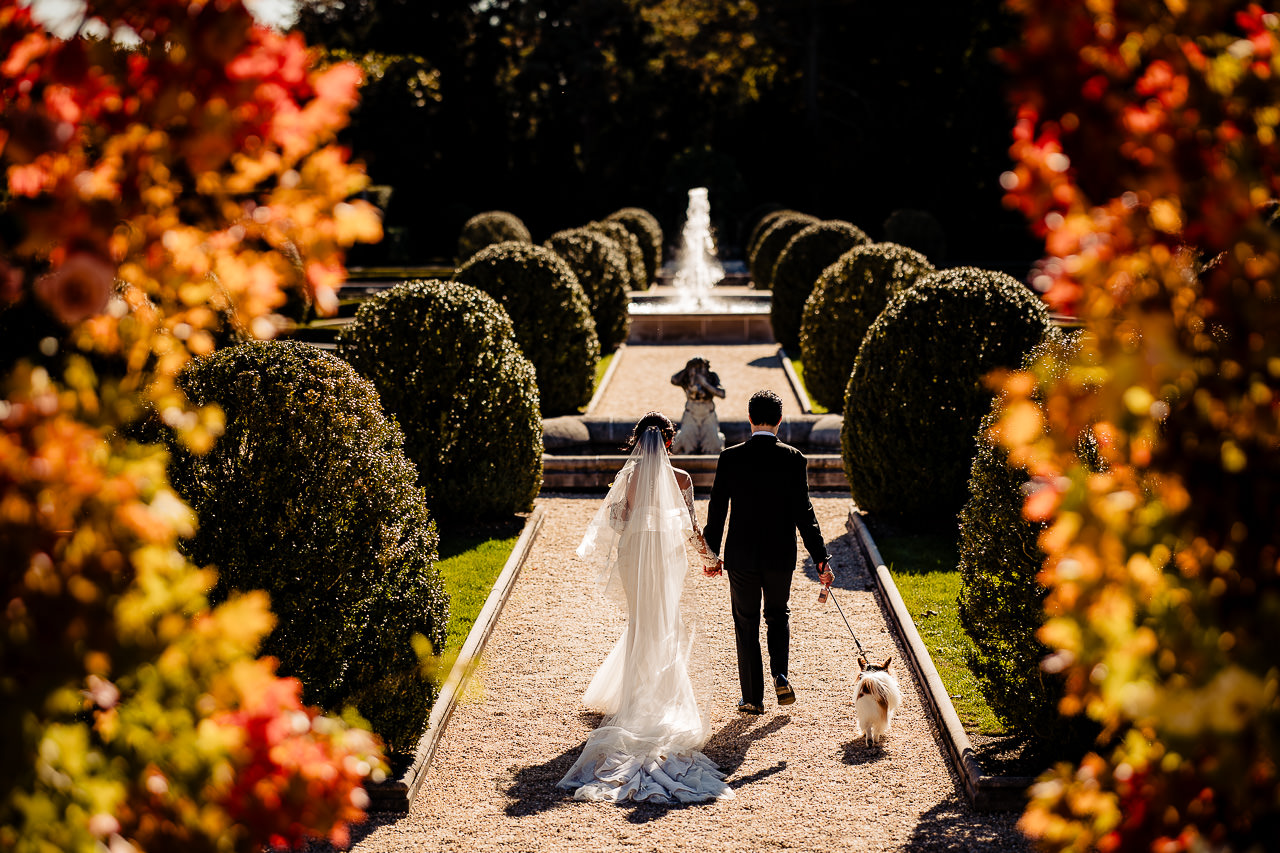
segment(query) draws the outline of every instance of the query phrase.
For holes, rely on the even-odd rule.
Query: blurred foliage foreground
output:
[[[192,406],[174,383],[184,364],[232,338],[271,336],[273,313],[291,292],[331,309],[344,275],[343,250],[381,234],[375,210],[350,198],[367,180],[331,142],[355,101],[360,72],[346,64],[315,72],[301,36],[284,36],[256,26],[239,2],[88,2],[79,36],[51,38],[12,0],[0,0],[0,320],[4,323],[0,413],[0,561],[5,586],[0,631],[0,848],[21,850],[255,850],[318,835],[344,841],[347,824],[362,817],[363,779],[382,764],[369,732],[301,705],[298,682],[276,676],[274,660],[254,657],[273,620],[263,593],[236,595],[212,609],[205,598],[214,578],[182,557],[176,543],[192,530],[193,516],[167,483],[165,451],[132,439],[139,423],[160,421],[194,452],[207,450],[222,428],[218,408]]]
[[[1015,167],[1001,178],[1008,198],[1046,239],[1048,254],[1035,281],[1053,307],[1078,316],[1085,327],[1080,347],[1061,371],[1039,366],[1005,375],[1003,411],[992,433],[1032,476],[1023,514],[1048,525],[1038,541],[1046,556],[1041,578],[1049,589],[1042,639],[1053,651],[1045,666],[1067,677],[1062,711],[1087,714],[1103,725],[1106,747],[1046,776],[1035,788],[1021,827],[1049,849],[1114,850],[1272,849],[1280,835],[1280,387],[1280,234],[1270,221],[1279,186],[1280,17],[1253,4],[1235,2],[1079,3],[1056,0],[1014,0],[1009,5],[1024,15],[1022,44],[1005,57],[1016,78]],[[1101,469],[1091,469],[1075,452],[1083,431],[1096,437]]]

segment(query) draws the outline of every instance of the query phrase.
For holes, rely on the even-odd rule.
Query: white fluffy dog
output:
[[[891,656],[880,666],[870,664],[861,656],[857,659],[861,669],[855,687],[855,709],[859,728],[865,739],[865,746],[878,745],[890,729],[894,717],[902,701],[901,691],[891,665]]]

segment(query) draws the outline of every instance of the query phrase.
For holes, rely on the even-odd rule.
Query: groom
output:
[[[832,583],[829,556],[808,494],[807,461],[800,451],[778,440],[777,433],[782,417],[782,399],[771,390],[755,392],[748,403],[748,419],[752,432],[750,440],[724,450],[719,457],[703,536],[713,553],[721,553],[729,577],[742,699],[737,708],[745,714],[763,713],[764,681],[759,628],[762,604],[767,633],[771,678],[780,706],[795,702],[795,693],[787,677],[789,646],[789,594],[796,558],[796,533],[797,529],[825,584]],[[733,506],[723,552],[720,548],[727,511]]]

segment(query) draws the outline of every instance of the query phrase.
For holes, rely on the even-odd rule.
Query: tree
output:
[[[820,217],[847,219],[879,239],[879,225],[897,208],[928,210],[943,224],[956,262],[999,268],[1021,277],[1038,250],[1021,219],[1001,206],[998,176],[1006,165],[1004,129],[1012,118],[1000,92],[1007,73],[991,56],[1017,33],[1000,0],[957,0],[920,13],[912,5],[844,1],[711,0],[502,0],[479,7],[436,0],[309,0],[298,25],[311,37],[352,57],[414,56],[431,69],[429,96],[369,92],[347,138],[377,183],[395,184],[388,226],[413,228],[413,248],[421,254],[451,257],[451,239],[470,216],[487,209],[508,209],[525,220],[536,240],[626,205],[653,210],[669,234],[678,234],[690,187],[709,186],[722,252],[737,253],[748,212],[762,202],[777,202]]]
[[[214,609],[206,601],[214,575],[185,561],[176,544],[192,530],[192,515],[165,480],[165,451],[139,440],[152,417],[164,422],[190,449],[206,450],[221,430],[217,408],[192,406],[174,384],[185,363],[230,335],[269,337],[287,288],[307,295],[323,311],[335,306],[346,246],[380,235],[375,211],[351,197],[366,181],[332,142],[354,99],[359,71],[345,64],[314,72],[303,39],[256,27],[240,2],[89,2],[79,33],[66,40],[50,37],[14,0],[0,0],[0,166],[4,179],[0,224],[0,388],[0,563],[7,605],[0,619],[0,729],[0,847],[19,850],[91,850],[125,841],[140,849],[259,849],[317,835],[343,841],[348,824],[362,817],[362,780],[381,765],[369,733],[301,705],[298,682],[276,677],[274,661],[253,656],[273,620],[263,594],[236,595]]]
[[[1274,296],[1280,244],[1266,201],[1279,195],[1277,131],[1280,118],[1280,19],[1255,4],[1236,2],[1088,5],[1050,0],[1017,0],[1010,5],[1024,16],[1022,45],[1006,57],[1015,76],[1014,168],[1001,178],[1009,199],[1045,238],[1048,252],[1035,281],[1053,308],[1078,316],[1085,327],[1080,350],[1059,373],[1041,365],[1005,378],[1006,404],[994,434],[1035,481],[1022,512],[1049,525],[1038,541],[1046,556],[1041,579],[1049,588],[1042,639],[1054,651],[1045,666],[1066,676],[1065,713],[1085,713],[1102,724],[1114,745],[1053,771],[1035,790],[1021,827],[1050,850],[1250,849],[1280,836],[1280,728],[1275,650],[1280,643],[1280,406],[1280,304]],[[1074,456],[1076,438],[1086,429],[1096,437],[1103,474],[1091,471]]]

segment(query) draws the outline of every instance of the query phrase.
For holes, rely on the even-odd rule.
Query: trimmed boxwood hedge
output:
[[[647,210],[637,207],[625,207],[607,216],[605,221],[614,221],[620,223],[635,236],[640,245],[643,255],[648,286],[658,282],[658,275],[662,268],[664,253],[664,237],[662,228],[656,217]]]
[[[561,257],[573,271],[589,301],[601,352],[606,353],[614,351],[627,337],[630,325],[628,290],[630,280],[626,259],[614,241],[597,231],[587,228],[576,228],[555,232],[544,245]]]
[[[646,290],[650,284],[643,251],[637,238],[620,222],[608,220],[589,222],[584,228],[597,232],[614,241],[627,260],[629,279],[628,287],[632,290]]]
[[[771,307],[771,322],[775,339],[791,354],[799,355],[800,324],[805,302],[823,271],[853,247],[870,243],[869,237],[860,229],[848,222],[837,220],[817,222],[801,230],[787,243],[774,268]]]
[[[791,239],[804,228],[819,221],[816,217],[799,213],[789,213],[776,217],[758,239],[749,258],[749,267],[753,287],[767,290],[772,288],[772,276],[777,260]]]
[[[769,228],[781,217],[785,215],[799,215],[799,212],[789,208],[775,206],[770,210],[766,212],[756,220],[744,244],[744,258],[750,259],[760,239]]]
[[[976,448],[974,436],[994,397],[982,380],[992,369],[1018,367],[1027,353],[1055,331],[1044,304],[1018,281],[1002,273],[964,267],[930,273],[893,297],[864,337],[846,391],[842,436],[844,466],[854,499],[862,509],[912,525],[952,522],[968,495],[967,483]]]
[[[422,670],[411,639],[420,634],[441,650],[447,633],[449,601],[436,568],[437,535],[413,466],[404,455],[400,428],[384,415],[375,387],[345,362],[300,342],[255,342],[224,349],[191,364],[181,377],[181,387],[196,405],[218,404],[225,413],[226,430],[211,451],[198,457],[171,441],[170,481],[199,517],[198,530],[183,546],[196,563],[216,565],[219,575],[210,599],[223,600],[231,590],[266,589],[278,621],[260,650],[279,659],[282,674],[296,676],[303,684],[305,701],[332,711],[354,705],[394,752],[412,752],[425,726],[437,691]]]
[[[822,272],[805,303],[801,316],[799,344],[807,392],[826,409],[842,411],[849,377],[864,335],[893,295],[913,285],[920,276],[935,269],[924,256],[905,247],[890,243],[872,243],[853,248]]]
[[[512,322],[517,340],[536,371],[542,414],[547,417],[574,413],[589,402],[594,389],[595,372],[601,353],[588,299],[569,265],[552,250],[531,244],[510,242],[484,248],[459,268],[454,280],[479,288],[503,306]]]
[[[1051,652],[1036,636],[1045,619],[1043,604],[1048,590],[1036,580],[1045,559],[1037,540],[1047,524],[1028,520],[1022,511],[1030,476],[1026,469],[1009,466],[1007,451],[988,435],[1002,411],[998,398],[977,432],[977,450],[969,480],[969,498],[960,513],[959,570],[962,585],[958,604],[961,624],[974,643],[967,662],[979,681],[982,694],[998,718],[1015,735],[1037,738],[1053,752],[1083,751],[1098,733],[1098,725],[1084,716],[1062,717],[1057,708],[1066,689],[1062,677],[1042,671],[1040,663]],[[1074,344],[1067,335],[1054,336],[1031,352],[1024,365],[1041,373],[1062,375]],[[1100,465],[1091,431],[1081,443],[1080,461],[1096,473]]]
[[[477,252],[490,245],[510,241],[531,243],[531,235],[524,223],[512,213],[495,210],[480,213],[470,218],[464,225],[459,236],[456,259],[458,263],[464,262]]]
[[[405,434],[405,453],[416,465],[433,514],[442,520],[503,518],[531,509],[542,481],[542,428],[534,368],[521,351],[507,314],[492,298],[471,286],[430,280],[405,282],[366,301],[339,337],[339,354],[375,385],[387,410],[396,416]]]

